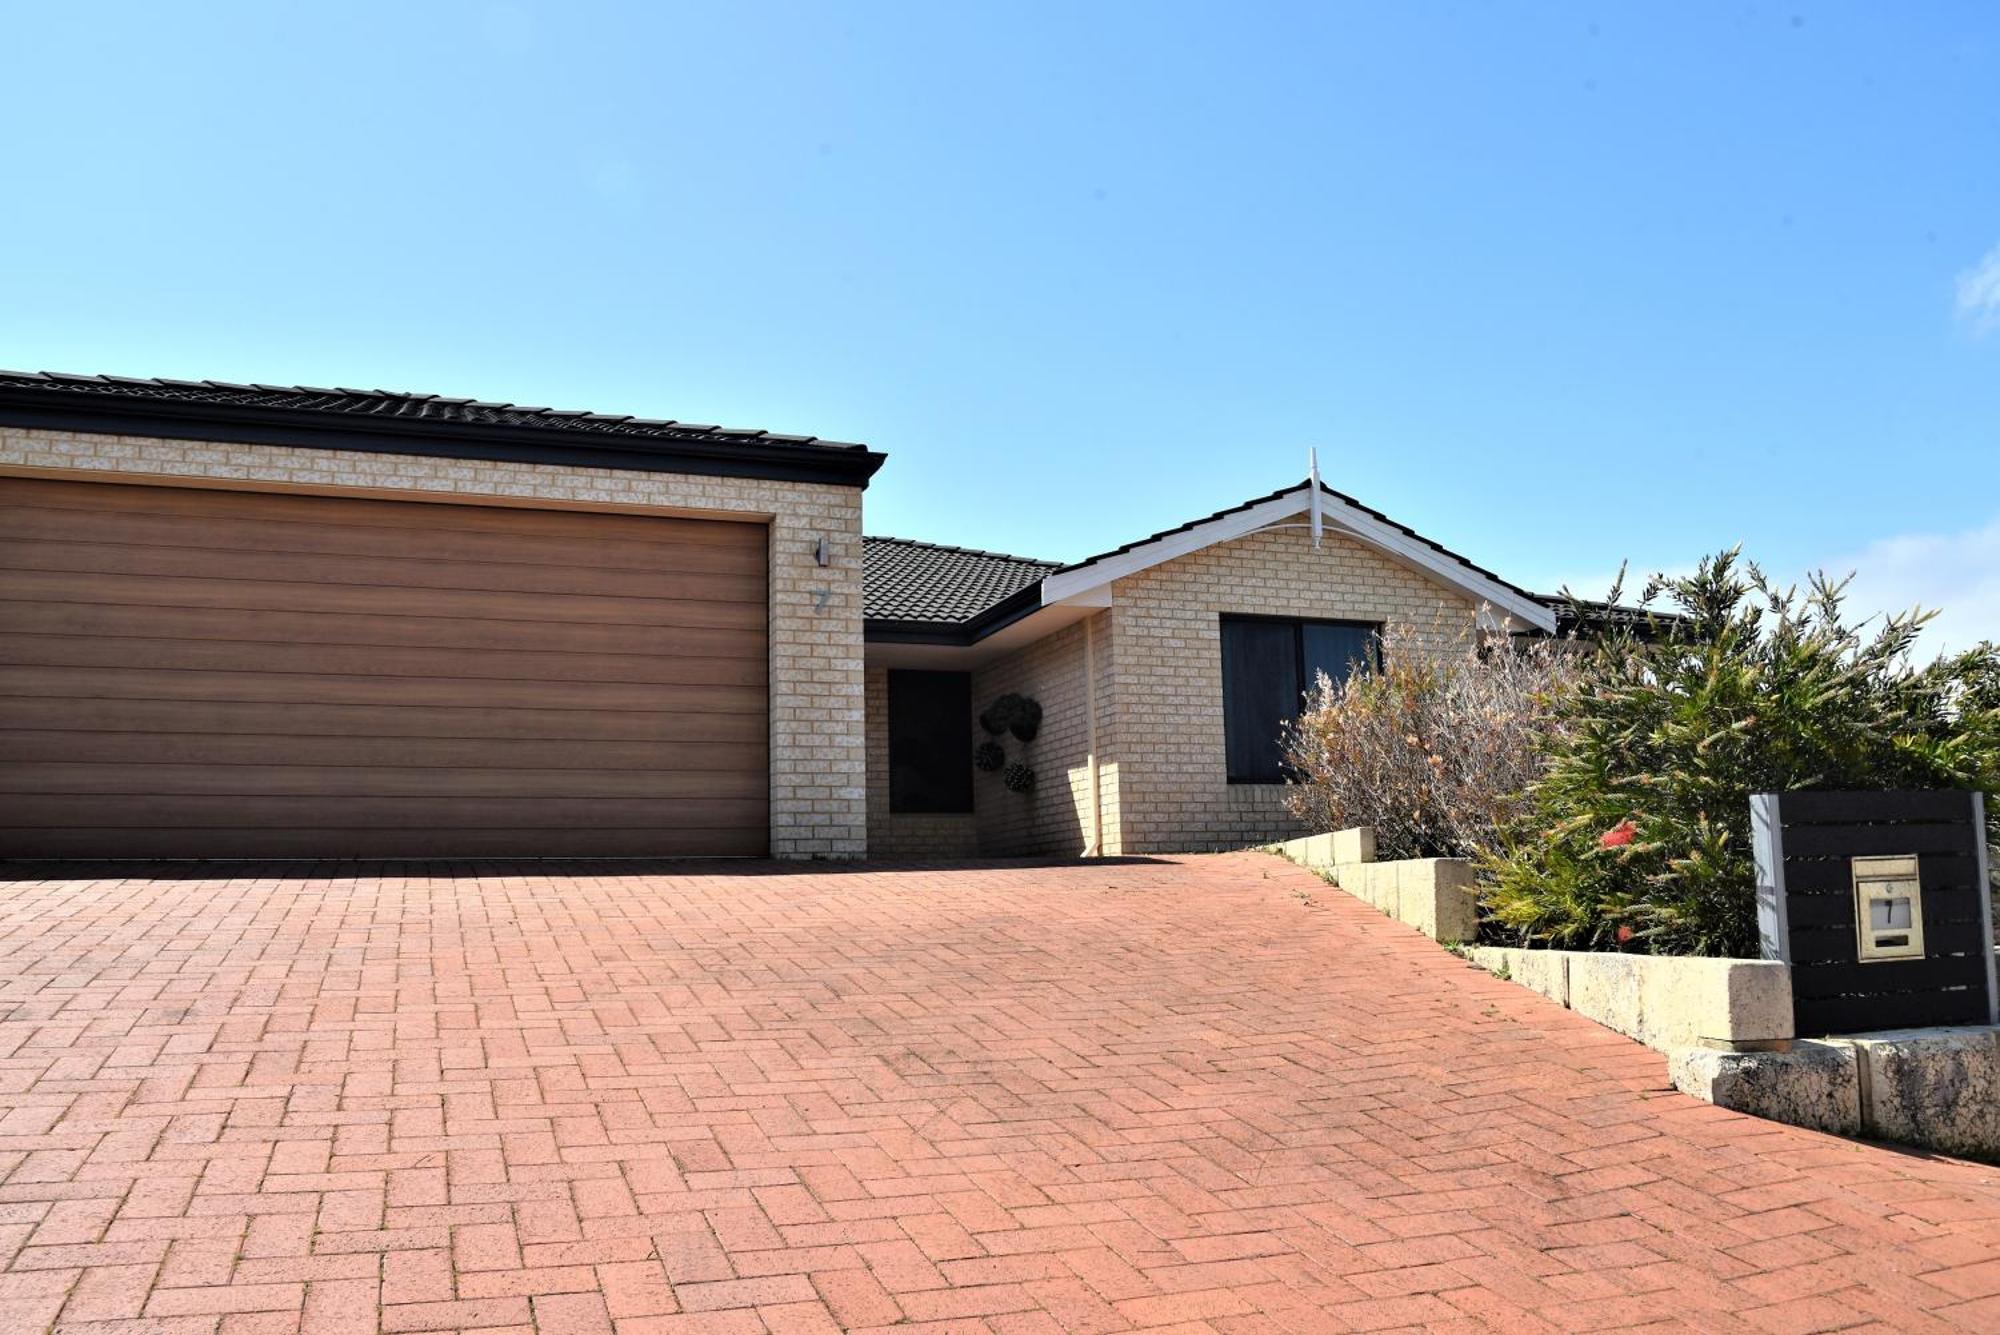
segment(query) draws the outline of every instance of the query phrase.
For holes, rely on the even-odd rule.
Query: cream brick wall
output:
[[[1473,627],[1477,603],[1354,541],[1329,534],[1317,552],[1303,530],[1273,530],[1213,546],[1115,582],[1111,607],[1089,622],[1097,709],[1097,792],[1105,856],[1239,847],[1303,834],[1284,810],[1281,785],[1231,785],[1226,780],[1219,625],[1225,613],[1410,623],[1419,653],[1446,653],[1459,648]],[[1091,796],[1084,623],[1076,623],[975,670],[972,690],[974,715],[1008,690],[1035,697],[1044,707],[1043,729],[1032,744],[1002,737],[1010,761],[1023,759],[1037,770],[1037,787],[1027,796],[1008,792],[997,774],[975,774],[976,850],[986,856],[1081,855],[1089,843]],[[967,851],[962,818],[887,816],[886,673],[869,673],[871,851],[901,856],[952,857]]]
[[[53,469],[313,486],[348,487],[744,514],[770,520],[771,851],[778,857],[856,857],[866,850],[866,813],[862,636],[861,489],[843,486],[639,471],[447,459],[410,455],[56,432],[0,426],[0,468]],[[814,550],[822,535],[829,541],[831,565],[816,566]]]
[[[1224,613],[1413,622],[1426,652],[1446,652],[1471,630],[1477,604],[1352,540],[1329,534],[1317,552],[1303,528],[1260,532],[1180,557],[1115,582],[1111,615],[1119,648],[1112,691],[1116,704],[1117,729],[1106,750],[1119,761],[1122,851],[1132,853],[1188,851],[1249,845],[1304,834],[1284,811],[1282,786],[1232,785],[1226,782],[1219,621]]]
[[[871,857],[940,859],[972,857],[979,851],[977,823],[974,813],[895,813],[890,810],[888,727],[888,668],[870,666],[866,673],[867,829],[868,852]],[[968,731],[976,728],[970,716],[964,721]]]
[[[1115,725],[1111,687],[1115,657],[1113,624],[1108,613],[1097,613],[1088,627],[1080,622],[1040,639],[974,672],[973,707],[975,715],[1004,693],[1015,692],[1036,699],[1044,708],[1041,729],[1033,742],[1023,744],[1008,734],[996,740],[1007,750],[1009,762],[1024,761],[1037,771],[1036,788],[1026,796],[1006,790],[1000,773],[976,773],[975,794],[980,852],[990,856],[1045,854],[1076,856],[1085,852],[1091,836],[1091,785],[1086,660],[1094,667],[1100,759],[1097,788],[1103,819],[1104,853],[1119,851],[1117,769],[1102,762]],[[1086,654],[1086,633],[1092,639]]]

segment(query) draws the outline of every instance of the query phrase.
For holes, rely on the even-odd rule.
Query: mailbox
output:
[[[1761,954],[1790,966],[1795,1031],[1803,1037],[1932,1026],[2000,1024],[2000,992],[1987,861],[1988,824],[1983,793],[1964,790],[1800,791],[1754,795],[1751,800]]]
[[[1858,856],[1850,859],[1854,896],[1858,962],[1867,963],[1924,957],[1922,893],[1917,856]]]

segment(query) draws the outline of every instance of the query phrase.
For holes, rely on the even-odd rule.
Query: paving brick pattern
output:
[[[2000,1330],[2000,1172],[1833,1139],[1717,1111],[1667,1090],[1659,1057],[1457,960],[1292,867],[1253,854],[1148,863],[944,868],[481,869],[305,879],[252,872],[19,880],[0,886],[0,1332],[179,1335],[471,1330],[568,1335],[838,1330],[1283,1332],[1406,1329]]]

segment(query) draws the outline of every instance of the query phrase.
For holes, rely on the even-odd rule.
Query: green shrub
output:
[[[1928,613],[1889,617],[1869,634],[1842,621],[1842,585],[1816,575],[1805,592],[1776,588],[1734,551],[1709,558],[1688,578],[1655,578],[1641,602],[1664,601],[1670,616],[1578,648],[1581,680],[1561,701],[1539,745],[1546,764],[1530,788],[1525,812],[1506,827],[1499,851],[1483,859],[1489,929],[1506,941],[1569,948],[1626,948],[1678,954],[1755,956],[1758,944],[1748,798],[1754,793],[1800,789],[1981,788],[1991,794],[2000,784],[2000,656],[1992,645],[1918,666],[1909,650]]]

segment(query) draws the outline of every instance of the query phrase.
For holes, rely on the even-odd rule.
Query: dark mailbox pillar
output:
[[[1755,795],[1752,800],[1762,955],[1790,963],[1797,1034],[1805,1036],[1946,1025],[2000,1024],[2000,989],[1996,987],[1983,794],[1961,791],[1803,792]]]

